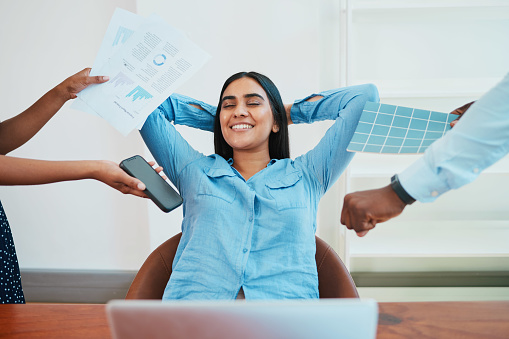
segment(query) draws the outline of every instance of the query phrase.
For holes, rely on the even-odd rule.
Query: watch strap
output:
[[[391,179],[391,186],[394,191],[398,196],[405,204],[410,205],[416,201],[413,197],[408,194],[401,184],[399,180],[399,178],[397,174],[395,174]]]

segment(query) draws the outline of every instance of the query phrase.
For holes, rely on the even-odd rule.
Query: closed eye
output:
[[[222,107],[223,108],[228,108],[233,107],[236,105],[232,103],[224,103]]]

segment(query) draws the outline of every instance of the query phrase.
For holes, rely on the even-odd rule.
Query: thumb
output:
[[[87,80],[88,84],[98,84],[103,83],[109,81],[109,76],[91,76],[90,78],[89,76]]]
[[[357,236],[362,237],[366,235],[369,231],[367,230],[363,231],[356,232]]]
[[[137,179],[133,178],[131,181],[129,186],[134,189],[144,191],[146,189],[146,185],[144,183]]]

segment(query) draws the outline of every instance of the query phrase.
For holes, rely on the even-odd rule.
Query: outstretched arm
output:
[[[497,161],[509,152],[509,73],[501,82],[472,105],[468,104],[452,112],[461,115],[468,109],[466,113],[456,126],[443,137],[432,144],[426,151],[423,156],[398,175],[401,182],[401,192],[397,195],[395,190],[390,185],[380,189],[351,193],[346,196],[343,208],[341,222],[350,229],[354,229],[360,236],[364,235],[379,222],[386,221],[399,215],[407,204],[402,201],[408,197],[424,202],[431,202],[444,193],[452,189],[458,188],[476,179],[483,170]]]
[[[0,155],[0,185],[32,185],[52,183],[56,182],[86,179],[94,179],[100,181],[117,190],[125,194],[131,194],[142,197],[147,197],[143,192],[146,188],[144,184],[139,180],[130,176],[121,169],[118,164],[110,161],[94,161],[90,160],[80,161],[48,161],[18,158]],[[160,173],[163,169],[159,167],[155,170]],[[155,162],[148,162],[153,166]]]
[[[108,77],[98,76],[89,77],[90,67],[83,70],[68,78],[44,95],[36,102],[22,113],[12,118],[0,123],[0,154],[4,155],[21,146],[29,140],[51,119],[67,100],[76,98],[76,94],[91,84],[98,84],[107,81]]]

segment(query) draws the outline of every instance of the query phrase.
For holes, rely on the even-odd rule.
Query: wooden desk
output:
[[[482,339],[509,338],[509,301],[501,301],[499,302],[434,302],[390,303],[379,303],[379,320],[377,338],[427,338],[431,339],[442,338],[470,338]]]
[[[470,338],[480,339],[509,338],[509,300],[499,302],[432,302],[410,303],[379,303],[380,314],[377,338]],[[47,304],[29,304],[25,305],[0,305],[0,338],[111,338],[105,312],[105,305]]]

